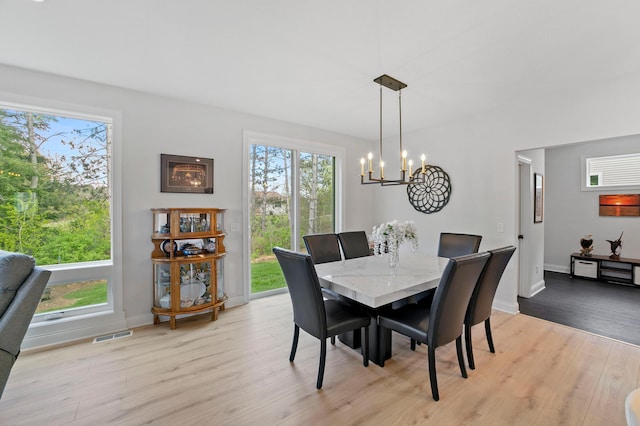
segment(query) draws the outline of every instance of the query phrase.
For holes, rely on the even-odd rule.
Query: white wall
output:
[[[545,246],[545,269],[560,272],[569,273],[570,254],[580,250],[579,239],[585,235],[592,234],[594,241],[594,254],[610,255],[610,244],[605,240],[616,240],[623,231],[622,257],[640,258],[640,217],[599,217],[599,194],[640,193],[638,190],[581,191],[581,184],[584,178],[581,174],[581,163],[583,157],[622,154],[640,151],[640,135],[634,135],[546,149],[546,168],[547,192]]]
[[[345,178],[345,207],[344,228],[356,229],[374,224],[368,218],[372,209],[372,191],[359,189],[359,160],[363,152],[370,150],[369,144],[361,140],[307,127],[149,95],[143,93],[84,82],[0,65],[0,96],[5,100],[38,103],[38,99],[68,104],[69,109],[100,108],[121,111],[123,119],[123,207],[122,228],[123,250],[124,306],[128,327],[152,323],[152,271],[150,256],[153,248],[150,238],[152,225],[150,209],[156,207],[215,207],[226,208],[225,225],[228,234],[226,238],[225,279],[226,291],[230,298],[229,307],[241,302],[243,293],[242,220],[242,162],[243,130],[247,130],[345,147],[347,169],[353,168],[354,174]],[[161,153],[214,158],[214,195],[160,193],[160,157]],[[230,232],[237,225],[240,232]]]
[[[517,172],[516,151],[640,133],[640,120],[636,119],[640,107],[640,74],[635,73],[603,85],[578,88],[548,97],[528,100],[519,105],[513,105],[457,120],[405,135],[404,142],[409,152],[427,152],[429,162],[443,167],[451,176],[453,188],[452,197],[448,206],[438,214],[426,215],[411,210],[404,191],[394,188],[379,189],[376,207],[376,221],[395,219],[413,219],[419,228],[420,250],[431,253],[436,251],[438,234],[442,231],[473,232],[483,235],[481,249],[513,244],[517,246],[517,219],[516,215],[517,185]],[[512,259],[498,289],[494,306],[509,311],[517,311],[517,289],[518,265]],[[533,262],[543,263],[544,247],[536,247]],[[497,223],[504,223],[504,233],[497,232]],[[546,216],[541,230],[548,222]]]
[[[420,251],[435,253],[440,231],[471,232],[483,234],[482,249],[516,243],[517,165],[515,151],[640,133],[640,120],[636,117],[640,107],[640,74],[631,74],[605,85],[576,88],[549,98],[530,99],[525,103],[486,112],[405,135],[406,148],[413,153],[426,152],[431,162],[444,168],[451,176],[453,189],[450,204],[437,214],[427,215],[415,211],[408,203],[405,187],[359,186],[359,159],[363,153],[376,148],[375,144],[296,125],[69,79],[0,66],[0,91],[122,111],[123,116],[124,160],[123,235],[124,245],[125,311],[131,326],[150,322],[151,293],[150,238],[151,220],[149,211],[151,207],[184,206],[215,206],[228,208],[226,224],[241,223],[242,195],[241,174],[242,130],[249,130],[345,146],[347,153],[347,171],[352,163],[354,170],[353,181],[346,176],[345,192],[346,210],[344,229],[369,229],[374,224],[393,219],[414,220],[419,227]],[[159,153],[209,156],[215,159],[215,194],[210,196],[159,193]],[[227,236],[226,285],[230,297],[237,298],[242,292],[242,231]],[[495,307],[514,312],[517,308],[517,266],[511,261],[496,295]],[[504,223],[504,232],[497,232],[497,223]]]

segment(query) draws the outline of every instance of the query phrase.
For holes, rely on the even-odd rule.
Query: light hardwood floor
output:
[[[315,390],[320,342],[301,331],[296,362],[288,363],[293,328],[289,295],[282,294],[221,312],[217,321],[211,323],[209,315],[179,320],[177,330],[169,330],[168,323],[136,329],[131,337],[100,343],[83,342],[50,350],[23,352],[15,364],[0,404],[0,425],[101,425],[105,424],[228,425],[390,424],[477,425],[624,425],[624,399],[629,392],[639,386],[640,348],[530,317],[494,312],[492,318],[496,355],[488,351],[482,325],[474,327],[476,370],[470,370],[466,380],[460,376],[453,343],[436,351],[441,401],[434,402],[430,392],[425,345],[411,353],[408,338],[394,334],[393,358],[382,368],[372,363],[365,369],[359,353],[341,344],[329,345],[323,390]]]

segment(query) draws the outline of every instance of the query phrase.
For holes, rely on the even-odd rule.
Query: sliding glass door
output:
[[[253,143],[248,144],[248,186],[250,270],[251,295],[280,289],[286,286],[278,264],[272,253],[272,248],[278,246],[299,251],[306,251],[302,238],[306,234],[334,232],[336,225],[336,159],[334,154],[330,153],[313,152],[297,147],[276,146],[273,140],[268,140],[269,144]]]

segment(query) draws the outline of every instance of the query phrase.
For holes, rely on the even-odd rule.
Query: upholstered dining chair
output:
[[[482,236],[470,234],[448,233],[441,233],[439,239],[438,256],[448,258],[476,253],[478,252]],[[424,305],[431,305],[435,293],[434,290],[429,290],[414,296],[410,301]],[[416,343],[412,342],[412,346]]]
[[[370,256],[371,252],[368,239],[365,231],[352,231],[348,232],[342,232],[338,234],[340,245],[344,254],[345,259],[350,259],[368,256]]]
[[[328,233],[324,234],[315,234],[302,236],[307,250],[314,264],[318,264],[342,260],[338,238],[338,235],[334,233]],[[339,295],[330,289],[322,288],[322,292],[325,297],[331,299],[339,299]],[[331,342],[333,343],[335,339]]]
[[[459,256],[475,253],[477,253],[483,236],[470,234],[448,233],[441,233],[439,238],[438,255],[440,257],[445,257],[449,258]]]
[[[492,305],[498,285],[506,267],[516,249],[516,246],[509,246],[487,251],[490,257],[482,273],[472,294],[465,317],[464,324],[465,343],[469,368],[475,370],[471,334],[471,330],[474,325],[484,322],[487,341],[491,353],[495,353],[490,324],[490,318],[492,311]]]
[[[368,366],[368,351],[370,316],[360,311],[358,307],[339,300],[323,300],[315,267],[310,255],[290,251],[274,246],[273,252],[278,260],[285,278],[293,306],[294,336],[289,360],[293,363],[297,347],[300,328],[321,341],[320,360],[316,388],[322,388],[326,356],[326,340],[337,335],[361,329],[364,333],[364,344],[361,349],[364,367]],[[333,345],[335,340],[331,339]]]
[[[489,257],[489,253],[478,253],[465,256],[451,258],[446,266],[436,290],[433,302],[430,307],[416,304],[410,304],[396,310],[388,310],[378,316],[378,326],[406,335],[412,339],[412,349],[415,349],[414,340],[427,344],[429,373],[432,395],[434,400],[439,401],[435,362],[435,349],[455,340],[456,344],[457,356],[462,377],[467,378],[462,345],[462,333],[465,314],[473,291],[480,275]]]
[[[338,235],[334,233],[328,233],[324,234],[315,234],[303,236],[303,240],[310,256],[315,264],[319,264],[329,262],[342,260],[338,238]]]

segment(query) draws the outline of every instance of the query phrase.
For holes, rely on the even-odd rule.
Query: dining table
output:
[[[370,256],[324,263],[315,265],[321,287],[330,289],[339,294],[342,299],[358,305],[372,317],[369,333],[369,359],[380,366],[391,357],[391,331],[377,326],[377,317],[380,312],[412,301],[417,296],[436,288],[449,259],[416,252],[401,253],[398,265],[392,267],[389,263],[388,254]],[[360,340],[357,336],[341,335],[338,339],[356,349],[360,344]]]

